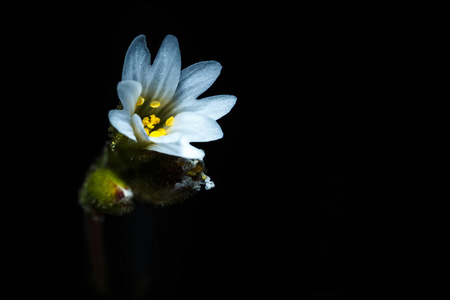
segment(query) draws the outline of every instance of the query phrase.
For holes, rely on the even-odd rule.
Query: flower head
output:
[[[196,99],[211,86],[217,78],[221,70],[221,65],[215,61],[206,61],[197,63],[181,70],[181,57],[177,39],[169,34],[163,41],[152,64],[151,55],[147,47],[144,34],[134,39],[127,52],[123,68],[122,79],[117,88],[118,95],[122,105],[122,109],[110,110],[109,119],[112,126],[129,140],[128,146],[149,150],[190,159],[203,159],[204,151],[191,145],[190,142],[207,142],[222,138],[223,133],[216,120],[227,114],[236,103],[236,97],[231,95],[223,95],[207,97],[202,99]]]

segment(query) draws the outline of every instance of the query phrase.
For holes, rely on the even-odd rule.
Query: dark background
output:
[[[239,99],[233,110],[219,121],[225,134],[222,140],[196,145],[206,151],[205,163],[216,187],[209,191],[202,191],[185,202],[162,209],[143,205],[125,219],[138,218],[143,224],[142,234],[151,234],[136,244],[137,252],[132,254],[117,246],[123,238],[139,236],[138,230],[128,233],[120,218],[108,217],[105,222],[112,287],[117,296],[126,294],[137,271],[151,277],[150,299],[348,299],[358,295],[359,274],[354,264],[355,249],[350,242],[358,239],[351,230],[344,173],[350,155],[355,151],[348,136],[355,100],[360,96],[358,70],[364,67],[366,58],[358,53],[367,46],[361,38],[367,31],[345,7],[282,7],[262,6],[245,8],[231,4],[203,6],[169,4],[154,5],[130,2],[101,6],[75,3],[58,7],[28,7],[22,31],[8,33],[5,60],[18,61],[18,66],[9,76],[15,97],[4,109],[14,113],[4,137],[5,165],[11,160],[3,198],[2,239],[2,271],[7,277],[2,282],[1,295],[7,299],[64,299],[68,298],[87,299],[92,296],[89,274],[89,261],[83,224],[83,213],[77,203],[77,192],[90,165],[99,154],[107,138],[107,112],[117,106],[116,84],[120,81],[123,61],[128,46],[136,35],[145,34],[153,59],[165,35],[174,33],[180,44],[183,68],[201,60],[217,60],[224,66],[220,77],[204,95],[233,94]],[[367,293],[391,295],[390,280]],[[395,295],[401,294],[401,290],[393,289]]]

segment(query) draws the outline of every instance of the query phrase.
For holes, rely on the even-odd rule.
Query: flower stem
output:
[[[104,251],[103,234],[103,224],[102,220],[94,218],[90,215],[86,214],[85,216],[86,228],[86,232],[89,245],[89,250],[91,259],[93,280],[97,292],[102,295],[106,294],[107,288],[107,283],[106,268]]]

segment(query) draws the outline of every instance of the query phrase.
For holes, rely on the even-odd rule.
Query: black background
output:
[[[290,7],[254,6],[246,8],[233,4],[204,6],[169,4],[120,3],[103,6],[74,3],[58,7],[30,7],[21,32],[8,32],[5,62],[10,58],[20,66],[9,74],[15,101],[8,101],[5,111],[15,111],[4,136],[4,163],[9,174],[3,195],[2,244],[2,271],[7,277],[2,283],[2,296],[8,299],[87,298],[92,295],[88,276],[89,266],[83,222],[83,214],[77,203],[77,192],[90,165],[100,152],[107,138],[107,112],[117,106],[116,84],[120,81],[123,61],[128,46],[136,35],[145,34],[153,59],[165,35],[174,34],[179,40],[183,68],[202,60],[218,60],[223,67],[220,77],[204,95],[233,94],[239,99],[233,110],[219,121],[225,138],[209,143],[195,144],[206,151],[205,163],[216,187],[209,191],[203,191],[185,202],[162,209],[140,206],[142,213],[135,212],[129,216],[148,214],[152,234],[151,257],[148,265],[152,276],[151,299],[348,299],[357,294],[359,284],[353,262],[356,250],[349,243],[351,235],[344,171],[353,149],[347,136],[347,129],[351,125],[353,101],[358,97],[358,70],[364,67],[365,56],[357,54],[367,45],[360,42],[365,30],[346,8],[326,7]],[[107,218],[107,239],[113,241],[125,233],[116,217]],[[108,249],[108,256],[127,261],[118,249]],[[123,262],[111,267],[111,273],[121,273]],[[374,294],[392,291],[382,283]],[[113,284],[117,292],[121,283],[115,276]]]

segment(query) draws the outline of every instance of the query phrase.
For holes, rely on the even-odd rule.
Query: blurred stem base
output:
[[[176,278],[180,268],[180,260],[176,258],[181,256],[182,250],[185,246],[186,224],[188,213],[185,209],[186,205],[182,206],[157,207],[137,201],[135,210],[131,213],[123,216],[105,215],[102,221],[98,221],[85,214],[86,233],[90,260],[89,276],[90,280],[89,299],[104,300],[126,300],[161,299],[171,299],[170,294],[174,292],[171,287],[172,279]],[[171,258],[169,262],[165,261],[169,256]],[[170,272],[170,276],[165,276],[166,272]],[[175,247],[165,248],[171,244]]]
[[[85,213],[84,220],[90,260],[90,281],[89,293],[93,299],[122,299],[127,300],[150,299],[171,299],[169,295],[177,292],[171,287],[177,277],[181,275],[180,270],[182,251],[186,237],[186,210],[190,201],[182,201],[197,193],[203,186],[207,191],[215,185],[205,173],[206,169],[203,160],[186,159],[149,151],[141,152],[124,152],[119,149],[111,149],[106,147],[101,155],[91,167],[80,190],[80,203]],[[162,294],[164,298],[155,297]],[[172,247],[166,246],[171,243]]]
[[[108,289],[107,280],[106,264],[104,244],[104,234],[103,221],[93,218],[89,215],[85,214],[84,217],[85,221],[86,235],[88,243],[89,249],[90,260],[91,268],[91,278],[94,288],[94,293],[99,297],[105,296]]]

